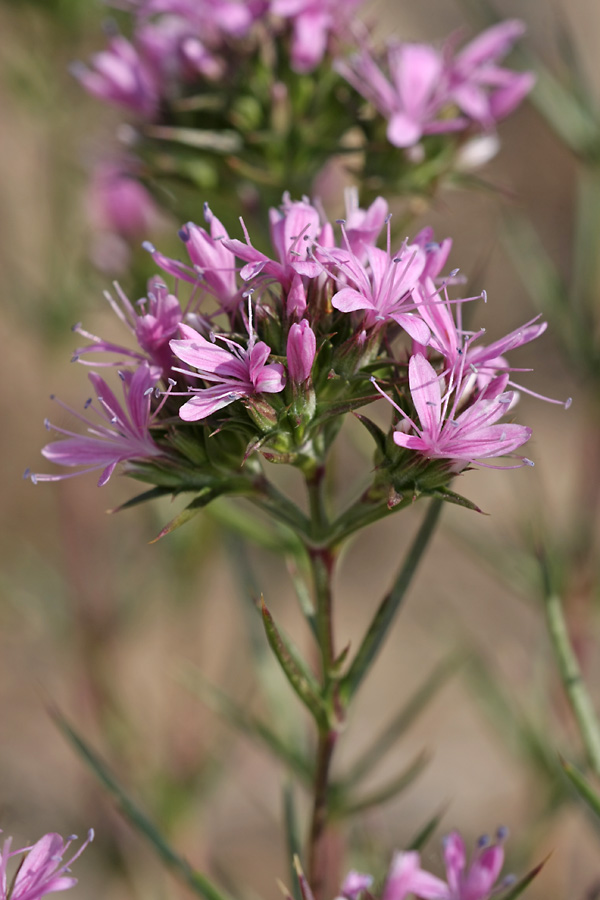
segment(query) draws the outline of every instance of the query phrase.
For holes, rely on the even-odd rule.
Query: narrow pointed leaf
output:
[[[419,687],[388,725],[373,742],[371,746],[363,753],[352,767],[344,780],[346,786],[354,785],[364,777],[370,774],[383,757],[391,750],[433,698],[455,672],[461,662],[457,655],[453,655],[440,663]]]
[[[187,146],[220,154],[238,153],[241,148],[241,138],[236,132],[223,130],[217,131],[204,130],[193,128],[162,126],[147,126],[145,131],[148,136],[154,139],[177,143]]]
[[[292,687],[304,704],[312,714],[319,725],[326,727],[327,723],[326,710],[320,692],[320,688],[314,676],[291,642],[278,629],[271,614],[262,600],[261,605],[261,611],[266,634],[270,645],[283,671]]]
[[[483,515],[487,515],[474,503],[463,496],[447,488],[439,488],[430,492],[429,496],[460,506],[479,513]]]
[[[361,414],[354,413],[355,417],[367,430],[373,438],[377,447],[381,454],[385,455],[387,440],[387,434],[369,418]]]
[[[301,849],[301,844],[295,800],[292,785],[288,783],[284,785],[283,794],[284,820],[286,839],[286,846],[287,856],[290,861],[290,872],[293,895],[293,900],[302,900],[302,895],[299,884],[296,877],[296,872],[293,860],[300,857]]]
[[[501,900],[516,900],[526,889],[528,887],[544,866],[549,856],[547,857],[514,885],[511,888],[507,893],[501,895]]]
[[[382,788],[361,799],[353,800],[345,800],[342,792],[338,808],[332,809],[332,816],[345,817],[356,814],[383,804],[394,798],[408,787],[421,773],[429,761],[429,755],[422,751],[416,758],[402,773]]]
[[[172,495],[172,489],[158,486],[141,493],[122,504],[108,511],[111,514],[115,514],[134,507],[145,502],[162,497]]]
[[[217,687],[209,683],[196,668],[188,666],[182,674],[182,682],[217,714],[237,730],[265,748],[297,775],[303,782],[310,783],[312,779],[312,770],[308,761],[295,746],[289,745],[268,725],[256,717],[248,713]]]
[[[203,489],[197,497],[180,513],[164,526],[157,536],[150,541],[151,544],[155,543],[167,535],[186,524],[193,518],[209,503],[219,494],[209,487]]]
[[[425,845],[438,826],[445,813],[445,808],[435,815],[422,827],[409,844],[407,848],[410,851],[420,851]]]
[[[196,894],[207,900],[232,900],[229,896],[217,888],[207,877],[193,869],[187,861],[172,849],[158,828],[134,801],[128,795],[119,784],[109,768],[94,751],[57,711],[53,711],[52,716],[59,729],[91,769],[101,783],[117,802],[121,811],[133,827],[147,839],[164,864],[183,880]]]
[[[564,759],[561,759],[561,764],[564,771],[569,780],[576,790],[579,795],[587,804],[595,814],[600,818],[600,795],[578,769]]]
[[[346,702],[353,697],[374,661],[411,583],[419,563],[428,545],[437,523],[442,506],[441,499],[432,499],[423,522],[406,556],[403,564],[391,590],[382,601],[354,659],[346,675],[341,682],[341,696]]]

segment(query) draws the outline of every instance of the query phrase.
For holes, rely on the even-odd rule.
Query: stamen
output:
[[[477,844],[478,848],[483,849],[490,845],[490,839],[488,835],[483,835],[478,839]]]
[[[155,247],[152,243],[148,241],[144,241],[141,246],[145,250],[151,254],[155,253],[156,252],[156,248]]]

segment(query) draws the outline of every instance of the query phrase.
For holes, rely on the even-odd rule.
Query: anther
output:
[[[124,372],[120,370],[118,370],[118,376],[120,379],[120,380],[124,382],[126,377]]]
[[[22,477],[25,481],[31,477],[31,470],[28,466],[23,473]]]
[[[71,326],[71,330],[72,332],[76,332],[81,328],[82,324],[81,322],[78,322]]]
[[[79,361],[79,357],[80,358],[78,354],[73,354],[70,361],[71,362],[73,363]]]
[[[157,400],[161,395],[161,392],[158,386],[157,385],[154,389],[154,395]]]
[[[84,404],[84,409],[88,409],[92,403],[93,402],[91,397],[87,399]]]
[[[53,394],[50,395],[50,400],[54,400],[55,399],[55,395]]]
[[[170,377],[167,379],[170,386],[172,387],[176,386],[177,383],[176,380]]]
[[[497,829],[496,836],[497,840],[501,842],[502,841],[506,840],[509,834],[509,829],[505,826],[501,826]]]
[[[535,466],[535,462],[528,458],[523,457],[522,460],[523,463],[528,466],[533,467]]]
[[[336,220],[336,224],[343,225],[347,224],[346,223],[346,220],[342,218]]]
[[[488,846],[489,846],[490,842],[490,839],[488,835],[483,835],[477,840],[477,844],[478,848],[483,849]]]
[[[178,230],[178,235],[181,240],[186,243],[190,240],[191,236],[187,225]]]
[[[458,268],[454,268],[456,269],[451,270],[449,274],[450,277],[455,277],[460,271],[460,269]]]
[[[153,393],[154,389],[154,387],[148,387],[144,392],[144,396],[148,396]]]
[[[51,426],[51,424],[48,418],[45,418],[44,421],[44,426],[46,430],[50,430]]]
[[[156,249],[152,243],[148,241],[144,241],[142,244],[142,248],[148,252],[152,254],[156,252]]]
[[[570,397],[565,401],[564,405],[564,409],[566,410],[569,409],[572,404],[572,398]]]
[[[487,304],[487,292],[484,288],[481,293],[481,296],[485,304],[486,302]]]
[[[110,420],[111,424],[118,424],[118,418],[115,414],[114,416],[112,416]]]

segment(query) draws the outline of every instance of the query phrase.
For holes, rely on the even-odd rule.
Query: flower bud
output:
[[[287,350],[288,372],[292,381],[299,384],[307,380],[310,375],[316,352],[316,337],[308,321],[304,319],[299,323],[293,323],[288,333]]]

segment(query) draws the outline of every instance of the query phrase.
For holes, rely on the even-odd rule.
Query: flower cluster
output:
[[[514,72],[498,64],[524,30],[523,23],[511,19],[485,31],[457,53],[453,36],[439,49],[433,45],[391,42],[386,53],[389,76],[383,73],[380,50],[371,49],[368,28],[355,19],[363,0],[129,0],[124,5],[131,15],[131,39],[113,30],[106,47],[87,63],[76,63],[71,71],[90,94],[133,115],[137,124],[126,131],[141,163],[139,170],[149,183],[160,179],[180,188],[186,182],[209,191],[217,185],[222,200],[228,190],[237,197],[253,183],[274,204],[286,187],[299,194],[313,191],[314,180],[331,160],[351,147],[364,153],[362,160],[355,154],[353,169],[358,179],[367,178],[397,192],[427,192],[443,176],[462,166],[479,164],[478,153],[469,152],[472,142],[493,138],[495,124],[514,109],[532,87],[532,74]],[[418,152],[398,154],[398,148],[416,148]]]
[[[144,479],[188,491],[204,485],[217,492],[258,455],[304,468],[323,463],[344,415],[384,395],[398,413],[387,435],[362,415],[377,444],[374,487],[417,493],[446,488],[453,475],[470,465],[508,456],[512,467],[531,463],[515,453],[530,438],[530,428],[508,421],[520,395],[505,354],[541,336],[546,324],[535,320],[495,342],[483,343],[484,329],[469,332],[462,325],[462,305],[486,297],[450,298],[457,272],[443,276],[452,241],[435,242],[430,228],[394,245],[386,200],[378,197],[367,210],[360,209],[355,192],[347,193],[347,218],[335,228],[307,198],[295,202],[287,194],[279,208],[270,210],[271,251],[256,248],[244,226],[244,240],[232,238],[210,208],[205,207],[206,228],[190,222],[179,231],[187,261],[165,256],[151,245],[145,245],[155,262],[177,286],[172,293],[159,275],[150,280],[147,296],[132,304],[120,289],[109,301],[136,344],[108,342],[76,325],[74,330],[86,340],[73,357],[85,365],[116,366],[121,377],[124,403],[119,401],[104,379],[94,372],[89,376],[98,400],[85,403],[100,421],[70,410],[88,429],[83,436],[58,427],[65,438],[47,444],[43,455],[60,465],[102,470],[99,483],[104,485],[119,462]],[[35,480],[68,477],[37,474]],[[377,246],[380,233],[385,234],[384,248]],[[186,303],[178,296],[188,284]]]
[[[48,893],[66,890],[77,884],[77,879],[68,874],[71,866],[93,839],[94,833],[91,829],[86,840],[75,854],[65,863],[63,858],[75,837],[71,837],[65,841],[59,834],[53,833],[46,834],[32,846],[16,850],[11,850],[12,839],[8,838],[4,841],[0,855],[0,900],[38,900]],[[7,871],[10,860],[26,853],[13,879],[9,884]]]

